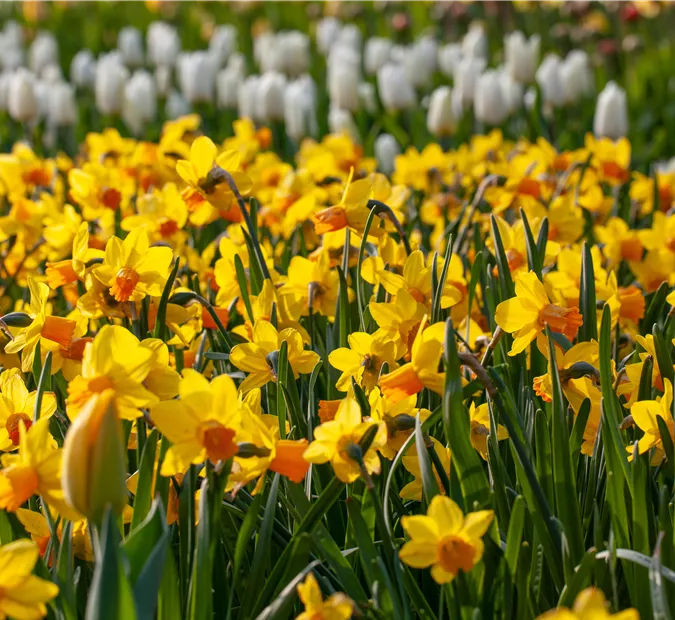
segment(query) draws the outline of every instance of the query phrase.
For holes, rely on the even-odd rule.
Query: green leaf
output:
[[[447,278],[447,274],[452,256],[452,235],[447,240],[446,250],[442,269],[439,281],[432,293],[432,318],[431,322],[434,323],[441,320],[441,305],[443,289],[444,289]],[[432,275],[436,275],[435,264]]]
[[[157,311],[153,333],[153,337],[164,341],[165,337],[166,314],[168,302],[178,271],[180,263],[180,259],[176,256],[172,270],[166,283],[161,296]]]
[[[249,321],[254,322],[256,318],[253,312],[248,289],[248,282],[242,261],[239,255],[235,253],[234,258],[234,264],[241,297],[248,316]]]
[[[513,503],[506,541],[505,559],[511,575],[515,577],[522,541],[526,510],[526,503],[523,496],[518,496]]]
[[[511,274],[509,269],[508,262],[499,230],[495,217],[490,215],[491,229],[495,250],[495,256],[497,263],[499,274],[499,279],[503,301],[515,296],[515,290]]]
[[[643,334],[649,330],[658,320],[662,312],[666,302],[665,301],[669,291],[669,287],[668,283],[664,281],[653,295],[645,313],[644,317],[640,323],[641,331]]]
[[[339,277],[339,289],[336,313],[336,321],[339,327],[339,347],[348,347],[348,337],[352,332],[347,283],[344,271],[338,265],[337,269]]]
[[[43,396],[46,391],[51,391],[51,376],[52,356],[52,352],[48,351],[40,374],[35,401],[33,415],[33,422],[37,422],[39,420],[41,413]]]
[[[212,527],[210,511],[208,503],[209,489],[209,481],[207,477],[201,484],[198,515],[199,519],[196,535],[196,542],[189,587],[188,604],[188,619],[193,620],[200,620],[212,617],[212,560],[210,556],[211,536],[215,536],[215,528]]]
[[[587,397],[583,402],[575,419],[569,441],[569,447],[572,458],[572,465],[573,471],[577,470],[579,460],[581,453],[581,449],[583,442],[583,437],[587,424],[591,409],[591,401]]]
[[[535,273],[540,280],[542,280],[543,257],[541,256],[533,235],[528,219],[524,210],[521,207],[520,212],[520,216],[523,223],[525,234],[525,238],[529,269]]]
[[[675,373],[672,360],[668,351],[669,350],[664,337],[662,329],[656,324],[653,325],[653,332],[654,343],[657,361],[660,373],[665,382],[666,378],[673,385],[675,379]]]
[[[652,618],[655,620],[670,620],[672,617],[669,608],[667,595],[663,581],[661,558],[661,549],[664,536],[664,532],[660,532],[656,545],[649,570],[649,577],[652,608],[653,613]]]
[[[301,570],[282,590],[271,604],[264,608],[262,612],[256,617],[256,620],[273,620],[288,617],[293,602],[297,594],[297,588],[304,580],[309,573],[315,568],[320,565],[320,562],[314,561]],[[301,555],[307,551],[298,544],[297,555]]]
[[[168,530],[164,515],[165,510],[160,499],[156,499],[152,502],[150,510],[146,517],[131,533],[123,543],[123,548],[129,560],[129,575],[131,584],[135,584],[143,569],[146,559]]]
[[[583,242],[582,263],[580,285],[580,312],[583,317],[583,323],[579,329],[578,336],[578,342],[594,340],[597,340],[597,309],[595,289],[595,281],[593,261],[591,251],[587,242]]]
[[[136,493],[134,499],[133,513],[132,517],[131,526],[132,532],[145,519],[151,507],[153,498],[152,489],[155,477],[155,465],[158,441],[158,433],[157,429],[153,429],[146,441],[144,446],[138,471],[138,477]]]
[[[77,609],[76,596],[74,584],[74,566],[72,541],[73,525],[72,521],[66,521],[63,526],[61,534],[61,542],[57,559],[56,567],[56,580],[59,586],[59,595],[66,620],[77,620]]]
[[[433,498],[440,493],[437,482],[435,478],[430,458],[422,431],[419,412],[416,417],[415,428],[415,438],[416,448],[420,470],[425,502],[430,503]]]
[[[575,568],[574,575],[571,581],[567,583],[558,602],[558,607],[564,607],[571,608],[578,594],[583,590],[591,585],[592,573],[596,559],[596,549],[593,547],[584,553],[581,563]]]

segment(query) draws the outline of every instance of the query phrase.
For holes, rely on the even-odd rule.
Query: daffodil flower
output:
[[[295,620],[347,620],[352,617],[355,605],[353,601],[343,593],[338,592],[333,594],[324,600],[318,583],[312,572],[310,572],[302,583],[297,586],[298,595],[305,608],[304,612],[297,616]]]
[[[671,435],[671,439],[675,440],[675,424],[672,413],[673,389],[671,382],[665,378],[664,383],[664,395],[654,400],[648,400],[635,402],[630,409],[633,420],[638,427],[645,433],[638,442],[638,454],[643,454],[654,448],[656,449],[651,463],[658,463],[663,459],[664,451],[660,429],[658,423],[658,416],[663,419]],[[627,449],[632,458],[633,449],[630,445]]]

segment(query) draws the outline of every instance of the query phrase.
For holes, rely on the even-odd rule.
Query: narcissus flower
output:
[[[253,330],[253,342],[241,344],[234,347],[230,354],[230,362],[236,367],[249,373],[248,377],[240,384],[240,390],[244,393],[256,387],[261,387],[270,381],[277,379],[276,356],[283,342],[287,342],[288,348],[287,358],[296,380],[300,374],[310,374],[320,359],[316,352],[304,350],[304,345],[301,335],[294,329],[288,328],[278,332],[270,322],[262,320],[257,320]]]
[[[322,594],[317,581],[312,572],[310,572],[303,583],[298,585],[297,590],[299,597],[305,607],[305,611],[296,617],[296,620],[347,620],[352,617],[354,609],[354,602],[343,593],[336,593],[323,600]]]
[[[116,237],[111,237],[106,246],[104,263],[95,269],[94,274],[102,283],[109,287],[111,296],[118,302],[139,301],[147,295],[159,297],[168,279],[173,253],[169,247],[150,247],[146,228],[136,228],[130,232],[123,241]]]
[[[54,583],[31,574],[39,558],[38,546],[32,541],[22,539],[0,547],[0,617],[4,618],[9,617],[19,620],[32,620],[42,618],[48,614],[46,604],[57,596],[60,588]]]
[[[465,516],[455,502],[445,496],[437,495],[431,501],[426,516],[403,516],[400,522],[410,539],[400,550],[400,558],[406,564],[415,568],[426,568],[431,566],[431,575],[438,584],[450,583],[460,571],[469,572],[482,558],[484,545],[481,539],[491,524],[495,513],[491,509],[470,513]]]
[[[387,437],[385,423],[380,423],[375,437],[369,449],[365,454],[361,454],[358,444],[368,429],[376,422],[363,422],[360,408],[354,397],[349,396],[342,401],[334,419],[318,426],[314,432],[314,440],[304,453],[304,458],[311,463],[320,464],[330,462],[337,477],[345,483],[352,483],[361,476],[361,467],[355,457],[359,456],[363,460],[363,465],[369,474],[379,473],[381,467],[377,449],[382,447],[386,443]]]
[[[672,413],[673,389],[671,382],[665,378],[664,383],[664,394],[656,400],[650,400],[635,402],[630,409],[635,424],[645,433],[638,442],[638,448],[639,454],[643,454],[655,447],[655,452],[652,459],[652,463],[656,464],[660,463],[664,455],[663,445],[657,417],[663,418],[670,433],[671,439],[675,440],[675,424]],[[634,447],[630,446],[626,450],[632,455]]]
[[[172,443],[167,453],[160,472],[161,476],[169,476],[184,472],[192,464],[199,464],[208,459],[214,464],[231,459],[238,451],[236,440],[241,427],[242,414],[251,414],[240,402],[234,381],[228,375],[219,375],[210,383],[202,374],[190,369],[185,369],[179,387],[179,399],[163,401],[153,406],[151,410],[151,417],[157,427]]]
[[[421,469],[417,452],[416,444],[414,442],[408,450],[406,455],[402,459],[402,463],[407,471],[411,473],[415,479],[407,484],[401,489],[400,493],[401,499],[421,501],[423,494],[423,485]],[[449,472],[451,463],[451,454],[449,448],[445,447],[435,437],[430,437],[435,452],[439,459],[444,471]],[[434,466],[432,470],[436,479],[437,485],[441,493],[445,493],[443,487],[439,474]]]
[[[539,616],[536,620],[640,620],[640,616],[636,609],[631,608],[614,614],[609,611],[609,605],[603,593],[600,589],[593,587],[589,587],[578,594],[571,610],[564,607],[560,607],[549,611]]]
[[[16,516],[37,546],[40,554],[44,558],[52,537],[51,531],[46,518],[42,513],[27,509],[19,508],[16,512]],[[88,562],[94,562],[94,553],[87,520],[83,518],[72,522],[72,538],[73,552],[76,557]],[[62,541],[64,520],[60,520],[57,527],[57,537]],[[48,559],[51,567],[54,555]],[[53,510],[52,518],[56,520],[57,515]]]
[[[516,277],[515,287],[516,297],[501,302],[497,307],[495,317],[497,323],[505,332],[514,333],[514,342],[508,355],[513,356],[523,351],[547,325],[555,332],[562,333],[570,340],[574,340],[579,327],[583,324],[583,319],[577,307],[567,308],[551,303],[544,287],[534,272],[530,272]]]
[[[472,403],[469,411],[470,417],[470,430],[471,442],[473,446],[480,454],[483,459],[487,461],[488,453],[487,444],[490,433],[490,426],[489,407],[486,402],[478,406]],[[509,437],[505,427],[498,423],[497,428],[497,440],[500,441]]]

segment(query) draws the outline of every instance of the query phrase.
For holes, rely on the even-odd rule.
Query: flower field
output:
[[[23,2],[0,7],[0,619],[139,620],[551,619],[671,619],[675,613],[675,421],[675,122],[673,6],[646,2],[141,3]]]

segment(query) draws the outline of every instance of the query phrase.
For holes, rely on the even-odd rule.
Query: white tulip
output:
[[[509,73],[502,69],[499,72],[499,76],[505,103],[507,107],[509,116],[521,108],[522,108],[524,96],[524,88],[521,82],[516,81]]]
[[[340,21],[334,17],[326,17],[317,22],[316,33],[316,41],[317,47],[321,53],[326,54],[330,51],[331,47],[340,35],[341,27]]]
[[[154,77],[145,70],[137,70],[125,86],[122,113],[122,118],[134,135],[141,136],[147,123],[154,121],[157,115],[157,92]]]
[[[42,69],[41,76],[46,83],[57,83],[63,81],[61,69],[57,64],[52,63],[47,65]]]
[[[450,43],[443,46],[438,49],[438,58],[437,60],[439,68],[443,74],[449,77],[454,76],[455,71],[462,58],[462,53],[461,44],[457,43]]]
[[[96,79],[96,60],[93,55],[89,50],[81,50],[74,55],[70,68],[70,80],[79,88],[89,88],[93,87]]]
[[[253,120],[258,120],[258,112],[257,107],[259,76],[255,75],[251,75],[244,80],[241,84],[238,93],[238,100],[237,104],[238,110],[238,116],[241,118],[249,118]]]
[[[210,103],[214,100],[216,72],[217,68],[215,59],[207,52],[197,51],[198,52],[183,53],[179,56],[177,64],[178,74],[178,82],[182,93],[190,104],[203,103]]]
[[[56,127],[71,126],[77,123],[78,110],[73,86],[65,82],[60,82],[50,86],[50,96],[48,100],[48,108],[47,115],[49,124]]]
[[[31,45],[29,51],[29,65],[31,69],[35,74],[39,74],[45,66],[54,62],[58,62],[58,57],[59,53],[57,39],[50,33],[40,32]]]
[[[454,90],[457,100],[461,102],[462,107],[468,108],[473,104],[477,80],[485,68],[486,62],[484,59],[471,56],[467,56],[462,58],[456,68],[454,79]]]
[[[384,133],[378,136],[374,143],[374,150],[375,156],[378,162],[378,167],[380,171],[389,176],[395,169],[395,160],[401,151],[400,147],[393,135]]]
[[[455,120],[452,105],[452,93],[449,87],[444,86],[434,90],[430,97],[427,115],[427,127],[430,133],[437,137],[443,136],[452,133],[455,125]]]
[[[108,115],[120,113],[123,101],[124,87],[128,78],[128,72],[121,62],[119,55],[113,53],[102,56],[99,60],[96,67],[95,92],[96,107],[101,114]]]
[[[331,108],[328,115],[328,123],[330,132],[334,134],[346,134],[355,142],[359,142],[358,130],[351,114],[349,111],[336,108]]]
[[[170,94],[173,86],[173,71],[172,67],[165,65],[159,65],[155,68],[154,77],[158,96],[165,98]]]
[[[9,83],[8,98],[8,110],[11,118],[15,121],[25,123],[33,121],[37,118],[39,110],[36,89],[36,80],[34,74],[24,68],[19,68],[13,75]]]
[[[387,63],[391,58],[391,54],[393,43],[390,39],[382,37],[372,37],[367,40],[364,53],[364,68],[367,75],[375,75],[379,69]]]
[[[218,73],[216,79],[216,104],[219,109],[237,110],[237,95],[242,79],[236,70],[227,67]]]
[[[37,104],[37,120],[42,120],[47,118],[49,113],[50,101],[52,97],[52,85],[40,79],[36,79],[34,83],[34,91]]]
[[[358,95],[360,106],[370,114],[375,114],[377,111],[377,98],[376,89],[374,85],[368,82],[361,82],[358,87]]]
[[[355,50],[360,50],[362,47],[362,34],[360,29],[354,24],[346,24],[341,29],[334,44],[349,47]]]
[[[122,56],[123,61],[126,66],[130,68],[134,68],[142,66],[144,62],[143,37],[141,32],[138,29],[128,26],[121,29],[118,35],[117,42],[117,46]]]
[[[385,108],[392,111],[409,109],[416,105],[416,95],[403,67],[399,65],[388,63],[379,70],[377,74],[377,83],[380,98]]]
[[[629,125],[626,92],[614,82],[610,81],[600,93],[597,99],[593,126],[596,136],[601,137],[607,137],[614,140],[627,136]]]
[[[521,83],[526,84],[531,83],[534,79],[539,61],[540,49],[540,36],[534,35],[527,40],[521,31],[517,31],[507,34],[504,38],[504,51],[506,71],[510,74],[513,79]]]
[[[298,31],[292,31],[284,33],[280,33],[280,46],[278,52],[284,60],[283,71],[290,76],[297,76],[301,75],[307,71],[309,67],[309,39],[307,35]]]
[[[474,106],[474,113],[477,120],[488,125],[496,126],[501,124],[506,120],[509,111],[502,87],[499,73],[494,70],[485,71],[477,80],[476,84]]]
[[[465,57],[470,57],[482,59],[487,61],[488,49],[488,45],[487,36],[482,25],[474,22],[462,40],[462,55]]]
[[[165,106],[165,114],[168,119],[174,120],[190,113],[192,111],[189,103],[182,94],[175,90],[174,90],[168,95]]]
[[[567,56],[563,62],[561,68],[561,77],[565,92],[565,98],[567,103],[576,103],[582,98],[590,95],[593,91],[593,85],[594,79],[590,65],[590,60],[586,52],[579,50],[573,50]]]
[[[10,20],[6,22],[2,31],[3,38],[8,46],[22,49],[24,44],[24,35],[22,26],[14,20]]]
[[[213,33],[209,42],[209,51],[217,60],[218,67],[222,67],[228,60],[232,53],[236,51],[237,47],[237,29],[232,25],[221,25],[216,28]]]
[[[169,66],[173,66],[176,62],[181,49],[180,39],[175,27],[164,22],[158,21],[151,24],[148,29],[146,38],[149,62],[154,66],[164,65]]]
[[[280,70],[282,63],[282,59],[278,57],[277,48],[276,35],[269,31],[265,31],[255,37],[253,44],[253,53],[254,59],[257,64],[263,71],[272,70]]]
[[[556,54],[549,54],[545,58],[536,73],[536,80],[540,87],[544,103],[547,103],[555,107],[561,107],[565,102],[565,91],[562,80],[561,73],[561,69],[562,61]]]
[[[358,110],[359,106],[358,88],[360,81],[360,76],[358,70],[347,64],[346,65],[333,67],[329,74],[328,90],[331,104],[342,109],[348,110],[352,112]]]
[[[284,96],[284,117],[286,132],[289,137],[298,142],[307,136],[313,134],[316,124],[316,106],[314,92],[315,87],[311,77],[307,76],[291,83],[287,87]]]
[[[283,119],[284,115],[284,93],[286,86],[286,79],[281,73],[273,72],[267,72],[260,77],[257,87],[257,118],[265,122],[275,121]]]
[[[244,54],[239,52],[233,52],[230,56],[227,62],[226,68],[237,74],[242,81],[246,75],[246,58]]]

